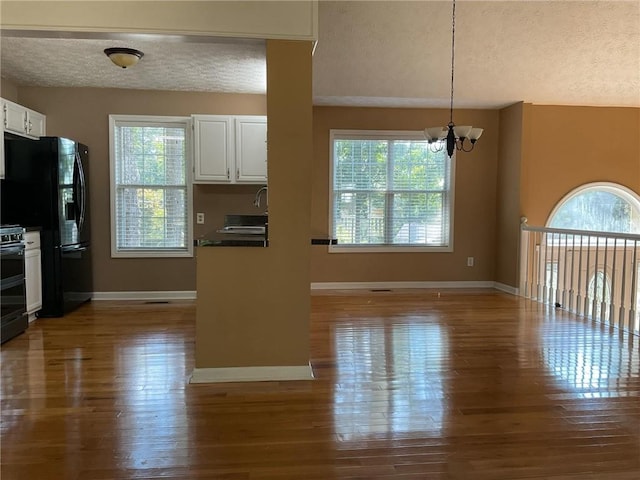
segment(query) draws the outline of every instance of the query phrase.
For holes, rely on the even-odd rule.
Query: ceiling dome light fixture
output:
[[[452,15],[451,67],[451,86],[450,109],[450,121],[446,127],[429,127],[424,130],[425,137],[430,145],[437,151],[443,150],[443,141],[446,140],[446,147],[448,155],[451,159],[455,150],[467,152],[473,150],[475,144],[482,134],[484,129],[470,126],[456,126],[453,120],[454,86],[455,43],[455,14],[456,2],[453,0]],[[471,147],[467,149],[465,142],[468,138]]]
[[[118,47],[104,49],[104,52],[110,59],[114,64],[118,66],[123,68],[127,68],[136,64],[144,55],[144,53],[138,50],[129,48]]]

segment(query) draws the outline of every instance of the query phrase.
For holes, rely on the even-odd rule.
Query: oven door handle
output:
[[[14,245],[4,246],[2,247],[0,255],[4,257],[4,256],[13,255],[24,255],[24,245],[20,244],[18,245]]]
[[[3,279],[1,279],[0,284],[0,289],[3,290],[11,288],[20,285],[24,285],[25,279],[24,275],[17,275]]]

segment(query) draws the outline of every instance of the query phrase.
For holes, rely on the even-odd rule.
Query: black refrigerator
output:
[[[55,137],[44,137],[39,140],[31,140],[5,134],[4,142],[5,152],[5,178],[2,182],[2,224],[18,224],[25,227],[41,227],[41,237],[43,305],[38,317],[59,317],[91,299],[93,293],[88,181],[89,155],[88,147],[73,140]]]

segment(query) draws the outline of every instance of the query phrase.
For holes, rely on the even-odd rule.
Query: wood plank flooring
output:
[[[94,302],[61,319],[39,319],[24,334],[1,347],[1,480],[212,479],[334,479],[619,480],[640,478],[640,351],[637,337],[629,337],[563,312],[492,290],[407,290],[388,292],[323,292],[312,295],[311,361],[316,377],[315,381],[189,385],[188,379],[193,367],[195,303]]]

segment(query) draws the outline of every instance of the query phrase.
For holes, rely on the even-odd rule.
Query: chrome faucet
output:
[[[265,193],[266,197],[266,208],[264,213],[267,214],[268,212],[268,190],[267,186],[262,186],[256,193],[255,198],[253,203],[256,208],[260,208],[262,194]]]

